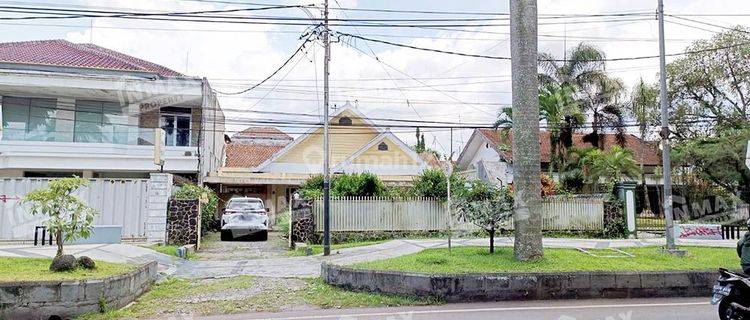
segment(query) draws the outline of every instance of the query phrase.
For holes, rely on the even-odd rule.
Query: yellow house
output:
[[[286,207],[292,192],[303,182],[311,176],[322,173],[323,167],[323,125],[312,128],[295,140],[274,128],[249,128],[235,136],[227,148],[227,159],[224,166],[215,174],[206,178],[205,182],[214,185],[223,200],[235,196],[252,196],[264,199],[273,213]],[[330,119],[330,167],[333,174],[370,172],[379,176],[388,185],[407,185],[426,168],[439,166],[439,160],[432,154],[418,154],[387,129],[377,126],[359,111],[348,104],[333,112]]]

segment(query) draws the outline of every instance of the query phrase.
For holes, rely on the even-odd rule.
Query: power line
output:
[[[310,40],[309,36],[304,38],[304,40],[296,50],[276,69],[268,76],[259,82],[252,86],[246,89],[238,91],[232,92],[225,92],[219,91],[214,89],[215,92],[225,95],[237,95],[245,93],[254,89],[263,84],[274,76],[279,72],[298,54],[304,50],[305,46]]]

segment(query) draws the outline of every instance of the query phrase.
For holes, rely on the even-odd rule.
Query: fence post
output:
[[[624,209],[625,217],[626,215],[627,229],[628,233],[631,238],[637,237],[636,228],[636,217],[635,213],[636,209],[635,196],[635,191],[636,183],[631,181],[619,182],[616,187],[617,189],[618,198],[623,201],[625,205]]]

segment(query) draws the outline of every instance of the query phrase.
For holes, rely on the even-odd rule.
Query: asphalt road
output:
[[[638,320],[642,319],[667,320],[710,320],[718,319],[716,307],[709,304],[709,298],[687,298],[685,299],[635,299],[613,300],[581,300],[479,303],[465,304],[451,304],[440,306],[325,310],[312,310],[275,313],[257,313],[215,316],[195,319],[259,319],[316,320],[320,319],[365,320],[385,319],[392,320],[467,320],[512,319],[532,320],[536,319],[559,320]]]

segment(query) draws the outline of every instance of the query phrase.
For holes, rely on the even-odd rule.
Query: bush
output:
[[[76,259],[73,255],[68,254],[65,254],[54,257],[50,266],[50,270],[55,272],[68,271],[74,270],[78,267],[78,263]]]
[[[423,171],[420,175],[414,178],[412,186],[410,190],[410,194],[417,197],[427,197],[445,200],[447,197],[447,181],[445,171],[434,169],[428,169]],[[464,187],[465,179],[454,172],[451,176],[451,190],[452,194],[460,193]]]
[[[217,231],[220,227],[220,222],[216,215],[218,203],[219,199],[215,192],[210,188],[193,184],[184,184],[174,191],[172,197],[175,199],[188,200],[197,199],[201,199],[202,194],[206,194],[208,199],[209,200],[201,205],[201,232],[204,234],[209,231]]]
[[[388,190],[376,174],[367,173],[360,173],[337,175],[333,176],[331,180],[331,184],[330,188],[331,196],[384,196],[388,194]],[[323,196],[323,175],[316,175],[303,182],[300,186],[300,195],[306,199],[313,199]]]

